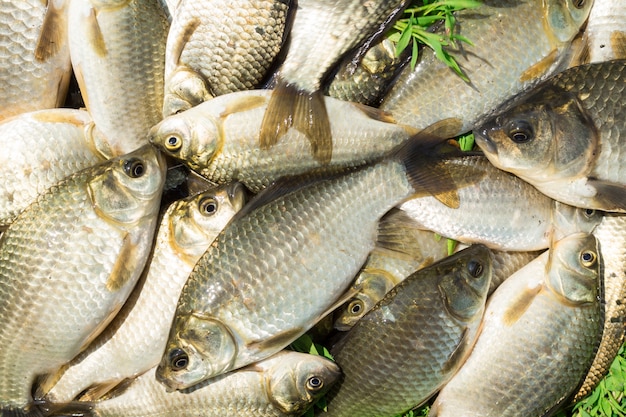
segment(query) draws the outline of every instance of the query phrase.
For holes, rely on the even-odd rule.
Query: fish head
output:
[[[599,294],[599,283],[602,262],[598,240],[592,234],[582,233],[575,233],[564,238],[555,243],[551,249],[547,266],[546,285],[557,298],[567,305],[577,305],[596,302]]]
[[[339,366],[332,361],[321,356],[301,353],[297,355],[285,356],[272,367],[268,374],[267,382],[269,396],[274,404],[283,412],[290,415],[299,415],[307,409],[310,405],[327,392],[332,385],[337,382],[341,374]]]
[[[602,211],[586,208],[580,208],[571,206],[554,200],[553,220],[554,232],[553,238],[557,241],[571,234],[579,232],[590,233],[601,223],[604,216]]]
[[[476,131],[476,142],[491,162],[499,168],[515,174],[523,178],[531,178],[536,182],[553,181],[557,178],[569,177],[583,175],[590,170],[590,164],[594,161],[598,140],[598,134],[593,123],[581,107],[579,101],[573,96],[549,89],[545,89],[526,99],[521,103],[487,122]]]
[[[488,248],[480,244],[476,244],[460,251],[442,261],[439,266],[441,279],[438,284],[439,291],[442,295],[447,312],[453,317],[465,322],[469,322],[482,315],[489,287],[493,273],[493,254]]]
[[[161,149],[165,153],[183,162],[191,168],[198,171],[207,166],[219,150],[222,143],[222,132],[216,120],[207,115],[195,116],[198,111],[197,107],[168,117],[152,127],[148,135],[150,142]]]
[[[100,173],[94,176],[88,185],[89,194],[93,205],[97,213],[102,217],[121,224],[133,224],[147,217],[155,218],[159,208],[166,175],[166,163],[164,157],[152,145],[146,145],[130,153],[110,160],[103,164]]]
[[[570,42],[580,30],[588,18],[591,8],[593,4],[593,0],[545,0],[543,3],[546,30],[561,44]]]
[[[193,260],[192,266],[203,253],[232,218],[245,204],[248,195],[242,184],[237,182],[217,187],[175,202],[168,209],[166,216],[170,232],[170,246],[176,249],[176,253],[180,256],[186,256]]]
[[[237,345],[233,336],[226,325],[215,319],[191,313],[193,314],[176,315],[170,333],[162,359],[156,370],[156,378],[170,390],[181,390],[233,369],[235,359],[237,355]]]

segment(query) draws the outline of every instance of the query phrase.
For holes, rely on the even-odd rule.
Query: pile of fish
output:
[[[618,0],[485,0],[477,7],[455,12],[457,40],[443,47],[464,73],[465,80],[428,48],[421,50],[415,69],[384,35],[412,2],[381,0],[13,0],[0,3],[0,251],[0,404],[1,416],[302,416],[323,395],[327,407],[314,409],[317,416],[394,417],[433,400],[430,417],[497,416],[546,417],[589,394],[607,373],[626,337],[626,6]],[[292,350],[289,345],[308,332],[329,348],[334,360]],[[452,138],[472,130],[478,147],[465,153]],[[435,24],[428,30],[444,38],[451,27]],[[459,242],[453,254],[443,236]]]

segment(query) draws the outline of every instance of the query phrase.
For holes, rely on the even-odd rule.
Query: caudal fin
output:
[[[260,133],[260,145],[262,149],[267,149],[276,144],[280,138],[292,127],[306,135],[311,145],[311,153],[316,160],[323,164],[327,164],[331,161],[333,144],[330,123],[323,94],[319,91],[311,92],[299,89],[283,80],[279,80],[272,94],[262,122]]]

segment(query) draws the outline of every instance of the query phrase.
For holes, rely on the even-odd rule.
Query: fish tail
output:
[[[324,97],[320,90],[311,92],[298,88],[294,85],[279,79],[268,104],[261,126],[259,141],[262,149],[268,149],[277,143],[280,138],[292,127],[306,135],[311,145],[311,152],[314,158],[322,164],[328,164],[332,157],[332,135]]]

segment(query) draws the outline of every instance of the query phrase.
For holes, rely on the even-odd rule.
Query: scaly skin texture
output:
[[[172,156],[182,160],[191,168],[215,183],[226,183],[235,180],[243,183],[255,193],[283,176],[300,174],[316,169],[337,170],[360,165],[377,160],[411,137],[415,133],[413,129],[393,123],[390,117],[373,108],[363,109],[353,104],[330,98],[324,98],[329,112],[333,144],[333,157],[328,165],[321,164],[310,153],[310,145],[304,134],[292,128],[272,147],[265,149],[259,145],[259,130],[272,93],[269,89],[234,93],[218,97],[184,112],[166,118],[150,131],[150,141]]]
[[[26,113],[3,121],[0,125],[0,196],[0,229],[9,225],[17,215],[49,187],[64,178],[80,170],[104,161],[104,156],[97,151],[90,135],[90,128],[93,124],[91,117],[86,111],[69,109],[51,109]]]
[[[29,403],[31,390],[36,375],[52,372],[78,354],[106,325],[124,302],[137,280],[150,251],[164,178],[164,162],[151,148],[145,148],[123,159],[115,159],[80,172],[53,186],[22,212],[0,239],[0,314],[3,324],[0,329],[0,405],[2,409],[21,409]],[[126,170],[141,164],[145,174],[136,178],[128,177]]]
[[[174,417],[185,416],[208,417],[297,417],[336,382],[340,373],[339,367],[331,361],[323,357],[288,351],[283,351],[265,360],[251,366],[216,378],[184,392],[168,392],[155,378],[155,369],[151,370],[137,379],[121,396],[95,404],[94,417]],[[307,387],[307,382],[314,377],[319,378],[323,385],[320,389],[312,390]]]
[[[164,85],[163,79],[166,41],[169,24],[165,13],[158,1],[144,0],[70,0],[69,15],[69,34],[72,63],[87,109],[92,116],[97,128],[108,141],[108,149],[101,149],[105,154],[116,156],[129,152],[145,144],[147,131],[161,119]]]
[[[462,122],[457,135],[471,130],[479,120],[494,112],[503,102],[560,70],[571,40],[578,32],[587,17],[592,1],[585,1],[581,9],[576,8],[573,0],[488,0],[477,8],[458,12],[456,32],[470,40],[475,46],[462,44],[461,49],[451,48],[446,49],[455,59],[471,82],[466,82],[448,66],[436,57],[432,50],[426,48],[414,71],[407,65],[381,105],[381,109],[391,112],[398,122],[422,129],[442,119],[455,118]],[[556,26],[550,22],[559,22]]]
[[[243,187],[239,184],[220,187],[174,203],[168,209],[164,215],[157,233],[155,245],[148,269],[142,282],[113,322],[91,346],[75,359],[46,397],[51,402],[69,402],[85,389],[93,387],[93,391],[81,396],[81,400],[95,400],[114,385],[126,378],[131,378],[143,373],[157,365],[162,355],[180,291],[196,262],[235,213],[241,209],[245,200]]]
[[[429,417],[499,417],[518,416],[535,417],[550,416],[572,394],[589,368],[599,341],[602,322],[602,308],[597,298],[599,285],[601,260],[596,240],[591,235],[575,234],[559,241],[556,245],[510,277],[492,295],[487,305],[480,335],[469,357],[459,371],[441,391],[429,413]],[[582,265],[582,259],[595,259],[588,268]]]
[[[478,129],[477,142],[491,162],[498,167],[518,175],[554,199],[576,206],[611,211],[626,212],[626,167],[623,163],[626,150],[623,138],[626,133],[626,60],[618,60],[575,67],[558,74],[533,91],[515,99],[510,108]]]
[[[168,116],[194,106],[210,98],[231,92],[254,89],[263,80],[283,45],[290,0],[239,0],[235,1],[193,0],[182,0],[178,6],[167,41],[165,76],[165,99],[163,115]]]
[[[396,286],[367,314],[330,351],[343,373],[340,383],[328,394],[328,412],[319,415],[330,417],[354,416],[367,417],[392,417],[423,403],[456,372],[469,352],[478,334],[492,273],[492,255],[484,245],[475,245],[415,273]]]
[[[41,55],[36,54],[47,9],[45,0],[21,0],[19,1],[1,1],[0,6],[0,90],[2,94],[0,98],[0,120],[25,112],[56,107],[63,103],[70,76],[71,68],[67,34],[66,7],[67,0],[50,0],[48,33],[54,37],[54,47]]]
[[[171,388],[181,389],[203,380],[267,357],[286,346],[311,327],[346,289],[374,246],[378,221],[383,214],[413,191],[406,178],[403,165],[395,161],[388,161],[330,180],[314,183],[278,198],[236,219],[222,232],[196,265],[181,293],[165,353],[157,371],[157,377]],[[182,349],[188,360],[181,369],[175,365]],[[302,303],[292,303],[300,294],[308,294]]]
[[[619,0],[607,0],[603,1],[595,1],[590,12],[583,36],[581,56],[574,62],[574,66],[587,63],[602,62],[617,59],[626,59],[626,3]]]

